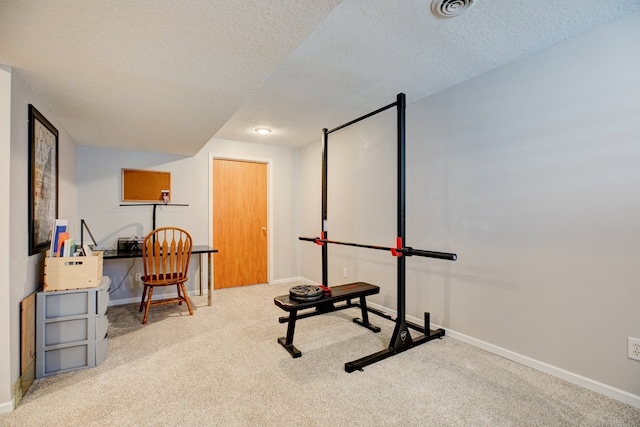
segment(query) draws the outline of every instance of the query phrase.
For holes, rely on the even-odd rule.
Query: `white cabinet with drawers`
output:
[[[46,292],[38,292],[36,299],[36,378],[69,371],[97,366],[106,359],[108,348],[107,332],[109,324],[107,317],[107,310],[109,299],[110,277],[104,276],[99,287],[73,290]]]

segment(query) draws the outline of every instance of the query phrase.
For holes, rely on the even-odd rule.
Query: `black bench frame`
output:
[[[280,323],[288,322],[287,333],[286,337],[282,337],[278,338],[278,342],[290,353],[293,358],[301,357],[302,353],[293,345],[293,341],[296,322],[299,319],[305,318],[353,307],[361,307],[362,319],[354,317],[353,322],[365,327],[374,332],[379,332],[380,328],[374,325],[369,322],[368,313],[366,302],[366,296],[371,295],[378,294],[380,290],[378,286],[360,282],[332,287],[332,296],[324,296],[320,299],[315,301],[306,301],[302,302],[290,300],[289,295],[284,295],[274,298],[275,305],[288,312],[288,316],[279,318]],[[298,314],[299,311],[312,308],[316,309],[314,311]],[[351,299],[359,299],[359,303],[353,303]],[[346,304],[334,305],[339,302],[344,302]]]

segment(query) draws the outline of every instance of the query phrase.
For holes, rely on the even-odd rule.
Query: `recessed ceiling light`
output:
[[[267,128],[259,128],[255,129],[255,132],[261,135],[266,135],[272,132],[272,130]]]

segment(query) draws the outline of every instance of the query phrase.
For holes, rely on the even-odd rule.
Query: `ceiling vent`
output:
[[[443,18],[449,18],[457,16],[461,14],[470,8],[474,4],[474,0],[433,0],[431,6],[432,13],[438,17]]]

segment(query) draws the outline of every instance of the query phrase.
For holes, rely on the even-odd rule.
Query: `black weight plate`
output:
[[[309,285],[298,285],[293,287],[289,289],[290,294],[298,296],[311,297],[323,294],[323,291],[319,286]]]
[[[289,289],[290,299],[298,301],[314,301],[320,299],[323,295],[323,291],[320,287],[316,286],[308,285],[298,285],[293,287]]]
[[[313,297],[308,297],[292,296],[290,295],[289,299],[293,301],[300,302],[310,302],[320,300],[322,297],[322,295],[315,296]]]

